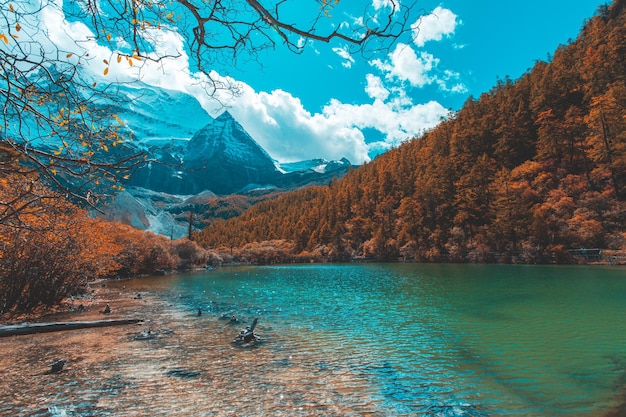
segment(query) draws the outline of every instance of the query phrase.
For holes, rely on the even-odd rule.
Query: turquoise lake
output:
[[[92,370],[89,378],[117,379],[117,386],[105,391],[107,400],[94,399],[67,381],[53,404],[77,415],[158,415],[255,415],[482,416],[604,416],[622,403],[626,381],[626,270],[620,267],[390,264],[317,264],[305,265],[227,267],[205,272],[130,280],[110,285],[145,294],[151,300],[160,300],[159,315],[152,324],[160,337],[151,343],[131,340],[126,332],[119,348],[135,353],[110,359],[107,370]],[[256,330],[263,340],[254,348],[235,347],[230,341],[252,318],[260,318]],[[146,403],[137,403],[138,393],[151,398],[152,412],[145,412]],[[240,321],[232,325],[226,318],[234,315]],[[163,310],[172,314],[165,319]]]

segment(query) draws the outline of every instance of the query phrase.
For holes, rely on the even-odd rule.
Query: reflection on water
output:
[[[144,325],[121,326],[0,339],[0,415],[152,416],[157,415],[222,416],[501,416],[596,416],[608,411],[622,386],[626,354],[626,281],[622,270],[606,268],[416,265],[323,265],[225,268],[208,272],[112,283],[104,290],[99,303],[109,302],[113,308],[112,317],[143,317]],[[256,317],[260,318],[256,331],[263,339],[255,348],[241,348],[230,343],[239,331]],[[97,320],[100,306],[94,304],[84,313],[54,319]],[[53,360],[67,358],[66,368],[59,374],[44,374]],[[141,299],[131,299],[140,291]]]

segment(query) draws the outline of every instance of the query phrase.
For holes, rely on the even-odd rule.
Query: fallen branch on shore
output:
[[[11,336],[63,331],[89,328],[104,327],[133,324],[143,322],[143,319],[110,319],[108,320],[85,321],[63,322],[39,323],[34,323],[15,325],[0,326],[0,338]]]

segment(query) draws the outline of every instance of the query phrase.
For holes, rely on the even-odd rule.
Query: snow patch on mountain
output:
[[[120,96],[127,98],[115,105],[118,116],[125,124],[126,128],[132,132],[135,140],[143,143],[153,140],[188,140],[200,129],[214,119],[204,110],[196,98],[183,92],[168,90],[147,85],[143,83],[121,84],[118,91]]]
[[[264,185],[251,183],[252,184],[249,184],[237,191],[237,194],[243,194],[255,191],[265,191],[277,189],[278,188],[274,185],[268,184]]]
[[[302,161],[286,163],[275,162],[275,165],[281,173],[290,173],[308,171],[313,171],[319,173],[325,173],[344,167],[349,167],[351,164],[345,157],[338,161],[330,161],[320,158]]]
[[[176,239],[187,236],[188,232],[188,226],[186,222],[182,222],[177,220],[171,210],[178,206],[185,205],[193,196],[187,196],[173,195],[154,191],[139,187],[130,187],[118,193],[113,201],[104,208],[104,218],[110,221],[116,221],[130,225],[137,228]]]

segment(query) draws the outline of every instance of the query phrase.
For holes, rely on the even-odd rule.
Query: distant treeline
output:
[[[327,186],[306,188],[254,206],[236,219],[217,221],[194,237],[201,245],[233,254],[265,247],[264,256],[275,246],[290,259],[341,260],[358,259],[475,262],[566,262],[571,259],[568,250],[579,248],[605,248],[617,250],[626,248],[626,16],[623,1],[615,1],[611,6],[601,6],[593,18],[585,23],[578,38],[559,48],[548,62],[540,62],[516,81],[505,79],[477,99],[469,99],[462,109],[431,131],[382,155]]]

